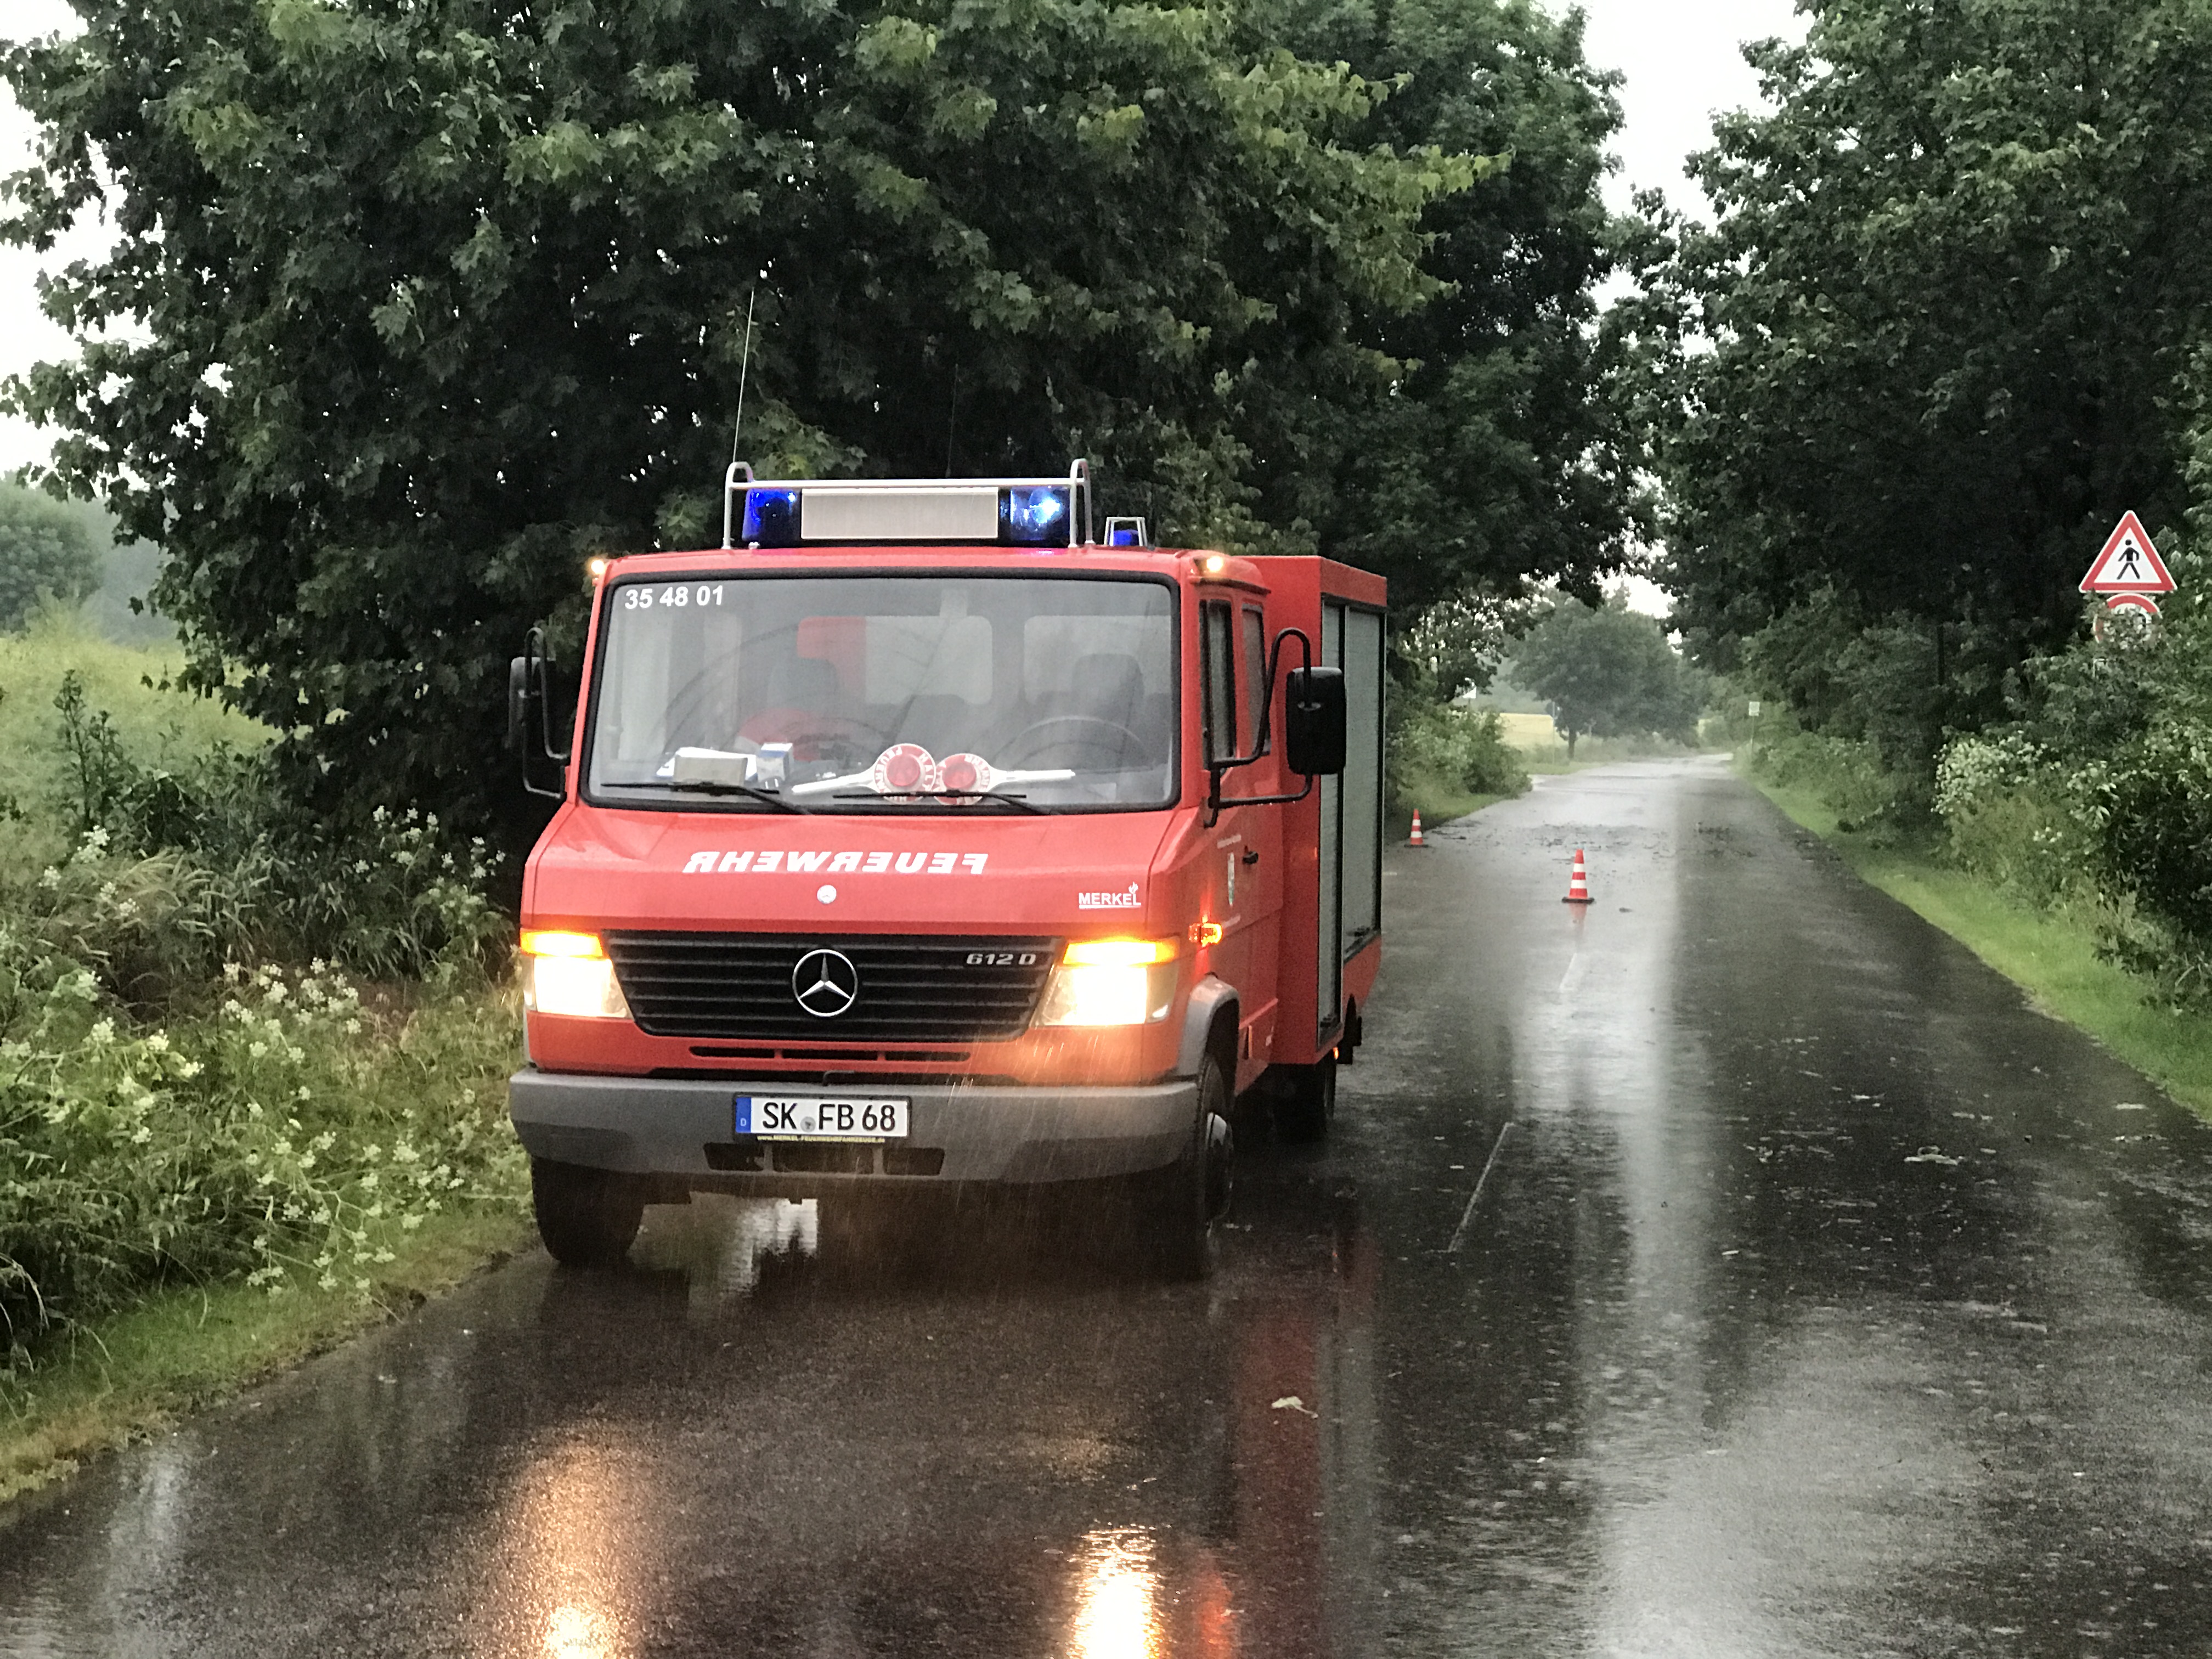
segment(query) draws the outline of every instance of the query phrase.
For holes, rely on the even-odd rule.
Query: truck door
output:
[[[1343,1012],[1343,964],[1379,936],[1381,925],[1382,775],[1383,729],[1383,617],[1380,611],[1329,598],[1322,605],[1321,660],[1345,672],[1347,708],[1346,767],[1341,777],[1322,780],[1316,994],[1317,1042],[1332,1041]]]
[[[1267,1062],[1279,1000],[1278,971],[1283,884],[1281,807],[1235,805],[1237,797],[1279,793],[1279,765],[1271,755],[1224,779],[1223,811],[1213,829],[1209,916],[1223,926],[1223,937],[1212,953],[1212,971],[1238,989],[1242,1024],[1237,1085],[1247,1087]],[[1266,690],[1267,616],[1263,599],[1240,594],[1201,600],[1200,629],[1203,724],[1208,761],[1252,753],[1258,742]]]

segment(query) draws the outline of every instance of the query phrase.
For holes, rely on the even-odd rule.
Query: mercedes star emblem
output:
[[[819,947],[803,955],[794,968],[792,978],[793,993],[799,1005],[813,1017],[826,1018],[836,1017],[847,1012],[859,998],[860,975],[852,960],[836,950]]]

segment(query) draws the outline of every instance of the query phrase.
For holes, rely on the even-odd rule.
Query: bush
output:
[[[68,947],[100,969],[113,993],[141,1005],[172,998],[228,960],[296,962],[320,957],[374,978],[427,978],[496,967],[508,946],[507,922],[486,896],[501,860],[479,836],[461,842],[429,814],[375,808],[358,831],[343,837],[300,819],[278,787],[265,756],[217,745],[184,767],[150,766],[129,756],[109,714],[88,706],[80,677],[65,673],[56,698],[58,744],[70,762],[58,810],[81,837],[74,852],[40,878],[51,902],[33,895],[24,908],[55,929],[76,927]]]
[[[1408,810],[1414,802],[1454,795],[1514,795],[1527,788],[1528,776],[1517,754],[1505,741],[1497,712],[1433,702],[1414,692],[1402,691],[1392,700],[1386,783],[1393,813]]]
[[[1902,791],[1899,777],[1884,766],[1878,750],[1868,741],[1800,729],[1789,715],[1764,715],[1757,739],[1747,747],[1747,763],[1758,775],[1782,787],[1812,787],[1838,815],[1838,828],[1849,833],[1874,828],[1884,834],[1895,833]]]
[[[2037,744],[2015,732],[1994,738],[1964,737],[1948,743],[1938,758],[1933,804],[1946,833],[1948,853],[1954,862],[2029,902],[2045,906],[2094,894],[2095,838],[2068,777]]]
[[[229,994],[211,1018],[134,1030],[106,1006],[94,972],[15,934],[0,934],[0,999],[8,1011],[0,1049],[0,1371],[28,1358],[39,1340],[160,1282],[240,1273],[276,1294],[304,1281],[366,1291],[398,1240],[446,1205],[520,1189],[522,1158],[486,1084],[507,1064],[512,1030],[484,1021],[474,1003],[449,1002],[410,1018],[372,1018],[355,987],[328,969],[228,970]]]

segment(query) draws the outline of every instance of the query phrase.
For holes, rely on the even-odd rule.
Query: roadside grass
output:
[[[0,1381],[0,1503],[68,1475],[92,1456],[158,1433],[185,1415],[215,1404],[440,1295],[526,1246],[532,1234],[519,1206],[491,1204],[434,1217],[394,1252],[398,1260],[380,1268],[372,1292],[324,1291],[310,1283],[280,1297],[236,1281],[164,1288],[129,1309],[77,1329],[59,1352],[18,1382]]]
[[[1838,830],[1837,812],[1815,785],[1778,786],[1746,773],[1748,780],[1801,826],[1822,836],[1860,877],[1965,945],[1986,963],[2022,988],[2039,1009],[2084,1031],[2200,1114],[2212,1118],[2212,1019],[2147,1000],[2148,982],[2100,956],[2098,918],[2078,906],[2041,910],[2014,900],[1987,882],[1909,847],[1876,845],[1867,835]]]
[[[1425,833],[1455,818],[1470,815],[1510,796],[1504,793],[1469,792],[1455,784],[1419,771],[1406,775],[1400,795],[1385,817],[1385,833],[1389,842],[1403,842],[1409,834],[1413,810],[1419,808]]]

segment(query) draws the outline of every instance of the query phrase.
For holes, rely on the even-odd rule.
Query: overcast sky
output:
[[[1625,210],[1631,188],[1656,186],[1680,210],[1702,213],[1702,198],[1682,173],[1682,158],[1707,142],[1711,112],[1755,102],[1758,87],[1739,50],[1741,41],[1772,35],[1802,38],[1802,23],[1788,0],[1586,0],[1588,55],[1595,64],[1625,70],[1628,77],[1620,94],[1626,124],[1614,147],[1623,166],[1608,187],[1608,200]],[[33,276],[42,260],[21,250],[0,248],[0,376],[16,373],[38,360],[69,355],[69,343],[38,312]],[[63,0],[0,0],[0,34],[21,38],[73,27],[75,15]],[[4,93],[0,91],[0,171],[13,173],[28,162],[30,125]],[[41,434],[15,420],[0,420],[0,471],[44,458],[47,445]],[[94,225],[43,263],[54,266],[98,251],[105,237]]]

